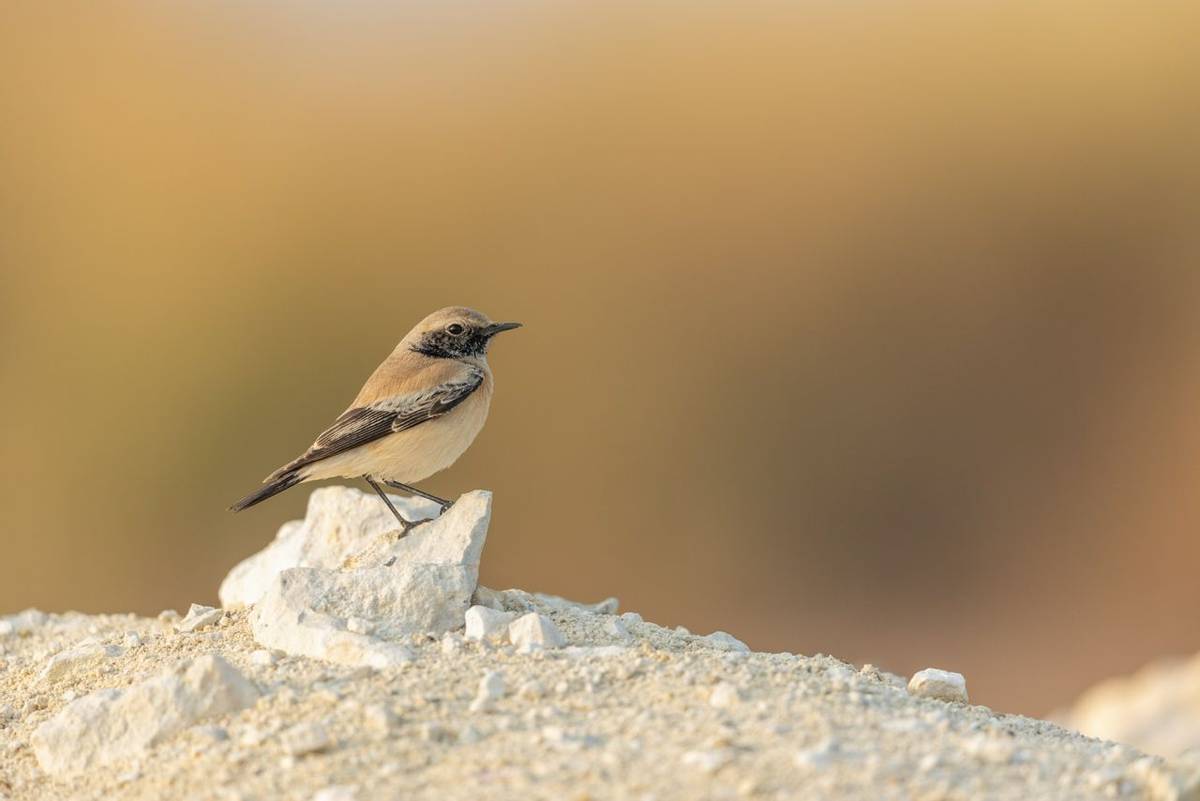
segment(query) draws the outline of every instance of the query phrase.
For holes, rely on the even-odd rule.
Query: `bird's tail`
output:
[[[236,502],[229,507],[230,511],[237,512],[252,506],[290,488],[303,480],[303,476],[294,471],[287,471],[270,478],[264,486]]]

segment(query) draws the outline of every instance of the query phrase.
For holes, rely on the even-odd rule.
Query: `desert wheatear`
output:
[[[272,473],[264,482],[265,486],[229,507],[234,511],[245,509],[305,481],[339,477],[365,479],[397,518],[405,533],[420,521],[406,521],[397,511],[378,482],[440,503],[444,512],[450,502],[410,486],[453,464],[472,442],[485,423],[493,390],[493,378],[485,356],[492,336],[517,327],[519,323],[495,323],[481,313],[464,307],[448,307],[435,312],[416,325],[371,375],[350,407],[322,434],[304,454]]]

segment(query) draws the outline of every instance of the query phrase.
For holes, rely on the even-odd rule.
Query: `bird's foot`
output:
[[[424,524],[431,522],[437,518],[426,518],[413,521],[403,520],[401,530],[397,537],[397,540],[402,539],[408,535],[412,530]]]

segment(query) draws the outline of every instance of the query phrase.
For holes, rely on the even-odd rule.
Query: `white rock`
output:
[[[484,639],[497,640],[507,636],[508,626],[516,617],[514,613],[495,610],[485,606],[476,605],[469,608],[465,614],[465,638],[471,640],[480,640]]]
[[[123,645],[128,648],[134,648],[139,646],[142,644],[142,640],[139,634],[135,631],[125,632],[122,641]]]
[[[509,639],[518,649],[543,648],[549,649],[560,648],[565,645],[565,640],[551,620],[537,613],[531,612],[516,619],[509,625],[508,630]]]
[[[1145,752],[1174,758],[1200,746],[1200,655],[1194,655],[1186,658],[1166,658],[1150,663],[1130,675],[1106,679],[1083,693],[1069,710],[1055,714],[1053,721],[1092,737],[1127,743]]]
[[[462,527],[463,515],[459,514],[457,524],[447,528],[444,524],[458,505],[477,506],[483,495],[490,499],[490,494],[477,491],[463,496],[437,523],[418,527],[403,539],[397,540],[398,524],[377,495],[346,487],[335,486],[316,489],[310,494],[305,520],[285,523],[271,544],[235,567],[226,577],[218,591],[222,606],[229,609],[252,605],[265,593],[277,574],[291,567],[347,568],[380,564],[393,556],[399,561],[422,562],[445,562],[457,558],[454,553],[469,549],[470,532]],[[417,520],[435,517],[440,507],[427,499],[390,496],[397,509],[406,519]],[[480,553],[476,550],[473,560],[477,568]]]
[[[205,718],[226,714],[252,705],[258,697],[258,690],[234,668],[218,655],[205,655],[179,665],[172,670],[127,688],[100,690],[70,703],[54,717],[37,728],[32,737],[34,752],[42,769],[51,774],[69,774],[134,756],[163,739]]]
[[[490,516],[490,493],[478,491],[462,496],[446,514],[396,542],[393,531],[368,529],[361,539],[365,549],[352,557],[347,568],[292,567],[277,574],[249,617],[258,644],[294,655],[301,655],[354,666],[389,667],[412,660],[412,651],[395,641],[426,633],[438,634],[460,627],[478,580],[478,566]],[[347,528],[338,527],[340,553],[349,553]],[[320,504],[310,501],[310,514]]]
[[[498,671],[488,671],[480,680],[476,696],[470,705],[470,711],[484,711],[493,708],[495,701],[503,697],[505,693],[505,683],[503,675]]]
[[[177,632],[192,632],[219,623],[224,614],[224,610],[193,603],[184,618],[174,625]]]
[[[11,621],[3,619],[0,619],[0,637],[11,635],[16,632],[16,625]]]
[[[431,631],[456,625],[461,607],[448,613],[443,605],[465,604],[471,591],[460,571],[436,566],[407,566],[403,568],[376,568],[367,570],[335,571],[310,568],[291,568],[280,574],[270,592],[254,607],[250,619],[255,640],[263,647],[351,666],[390,667],[411,661],[414,655],[406,646],[373,636],[348,631],[346,625],[347,617],[373,618],[394,638],[425,630]]]
[[[289,755],[295,757],[327,750],[332,747],[333,741],[325,727],[321,723],[311,722],[303,722],[294,725],[284,731],[280,735],[280,743],[285,752]]]
[[[709,704],[716,708],[726,709],[737,705],[741,700],[740,690],[733,684],[726,681],[721,681],[714,687],[709,696]]]
[[[237,609],[252,605],[257,602],[277,574],[290,567],[299,566],[307,532],[304,521],[290,521],[281,527],[272,543],[262,550],[239,563],[224,578],[219,588],[218,595],[222,606],[227,609]],[[319,490],[310,495],[309,505],[310,510]]]
[[[93,669],[106,660],[118,657],[123,654],[123,649],[117,646],[103,644],[90,640],[86,640],[76,645],[58,653],[47,662],[38,676],[39,681],[56,682],[71,674]]]
[[[745,652],[749,652],[750,648],[744,643],[726,632],[720,631],[716,631],[702,638],[703,642],[711,647],[724,651]]]
[[[627,625],[634,625],[643,623],[643,619],[640,614],[630,611],[632,612],[627,612],[620,615],[621,620]]]
[[[908,684],[908,692],[914,696],[937,699],[950,702],[967,703],[968,699],[965,678],[961,674],[933,668],[929,668],[918,672],[913,675]]]

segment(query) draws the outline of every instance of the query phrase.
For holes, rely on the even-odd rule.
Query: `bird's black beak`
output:
[[[490,337],[501,332],[519,328],[523,324],[516,322],[505,322],[501,323],[496,323],[483,327],[481,330],[485,337]]]

